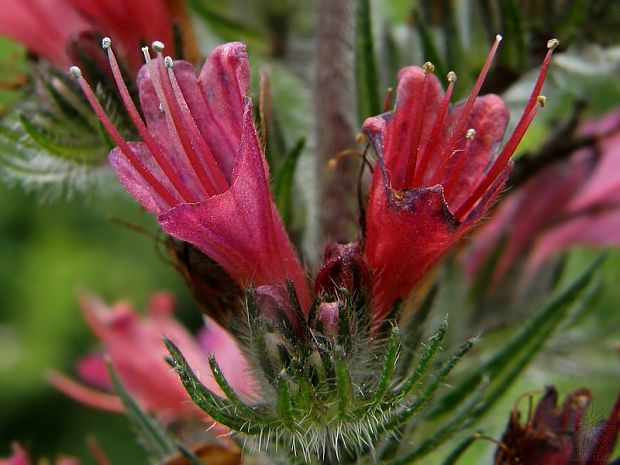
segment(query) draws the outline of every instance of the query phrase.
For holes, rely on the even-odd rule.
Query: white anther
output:
[[[81,79],[82,77],[82,72],[80,68],[76,66],[71,66],[69,70],[72,75],[75,79]]]
[[[470,141],[474,139],[476,135],[476,130],[473,128],[471,128],[466,131],[466,136],[465,134],[466,139]]]
[[[455,72],[451,71],[447,74],[447,78],[449,82],[453,82],[457,80],[457,76]]]
[[[503,39],[502,35],[498,34],[497,36],[496,34],[496,41],[498,41],[498,42],[503,40]]]
[[[547,48],[549,49],[553,49],[557,48],[560,44],[560,41],[556,38],[551,38],[547,43]]]
[[[156,41],[152,42],[152,47],[156,52],[160,53],[164,50],[165,46],[164,46],[163,42],[159,41]]]
[[[166,56],[164,59],[164,63],[165,67],[171,69],[173,66],[173,60],[170,56]]]
[[[426,75],[434,72],[435,70],[435,66],[430,62],[425,62],[422,67]]]
[[[543,95],[539,95],[537,98],[537,102],[541,107],[545,107],[547,98]]]
[[[104,37],[102,40],[101,45],[103,49],[107,49],[110,48],[112,42],[110,38],[108,37]]]

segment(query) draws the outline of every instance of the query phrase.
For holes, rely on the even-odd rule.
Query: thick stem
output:
[[[356,180],[359,160],[350,157],[344,157],[339,160],[335,170],[330,172],[326,169],[329,160],[343,150],[352,148],[354,144],[354,119],[355,103],[353,85],[353,24],[355,0],[317,0],[317,53],[315,86],[314,91],[318,169],[320,226],[323,240],[335,240],[341,242],[347,242],[353,239],[357,227]]]

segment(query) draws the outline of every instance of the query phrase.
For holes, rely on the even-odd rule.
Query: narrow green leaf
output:
[[[276,203],[279,212],[285,225],[290,225],[293,218],[293,188],[294,174],[299,160],[305,146],[305,139],[301,138],[286,156],[282,165],[274,177],[273,188],[273,193]]]
[[[396,372],[396,376],[402,378],[413,369],[412,365],[413,357],[422,337],[427,319],[430,314],[438,292],[438,285],[434,284],[424,299],[421,305],[417,308],[404,326],[402,333],[402,348]]]
[[[375,53],[373,43],[370,0],[357,0],[357,5],[355,31],[355,48],[354,52],[355,66],[355,76],[358,114],[359,122],[363,122],[368,117],[381,113],[381,103],[379,91],[379,84]]]
[[[541,344],[552,335],[558,324],[566,315],[571,305],[580,297],[603,260],[603,256],[600,256],[579,276],[571,283],[547,301],[537,313],[514,335],[512,339],[499,350],[486,362],[468,376],[455,388],[441,399],[430,413],[429,416],[433,417],[450,412],[473,388],[486,375],[493,381],[504,370],[509,368],[512,361],[531,348],[532,343]]]
[[[229,41],[233,41],[242,39],[246,42],[250,41],[264,43],[267,41],[267,37],[263,34],[250,26],[234,18],[229,17],[217,11],[207,2],[200,0],[188,0],[188,6],[206,23],[211,27],[211,29],[223,39]]]
[[[412,463],[423,457],[434,450],[462,428],[462,426],[470,420],[472,413],[480,403],[483,396],[489,383],[488,379],[483,381],[479,387],[477,387],[474,393],[469,399],[467,403],[453,416],[450,419],[434,432],[429,434],[418,444],[414,450],[394,462],[393,465],[404,465]]]
[[[381,401],[388,390],[391,384],[398,354],[399,342],[400,340],[398,327],[394,326],[391,333],[390,340],[384,359],[382,373],[371,401],[371,405],[367,408],[370,410],[374,409]]]
[[[500,60],[503,56],[507,57],[507,63],[514,69],[519,69],[523,67],[526,59],[526,39],[524,27],[524,21],[521,9],[515,0],[499,0],[498,5],[500,10],[502,25],[502,32],[511,39],[500,52]]]
[[[438,50],[433,39],[430,31],[426,23],[417,10],[413,14],[418,33],[421,41],[425,59],[433,63],[435,67],[435,74],[439,76],[444,76],[447,74],[445,65],[439,54]]]
[[[289,382],[284,370],[278,374],[278,384],[277,397],[278,413],[283,424],[291,430],[296,430],[296,422],[293,413],[292,402],[290,393]]]
[[[353,398],[353,390],[349,371],[344,352],[341,347],[336,347],[335,364],[335,371],[339,413],[341,418],[345,416]]]
[[[466,437],[462,442],[457,445],[443,461],[442,465],[456,465],[459,460],[462,456],[476,440],[478,436],[476,436],[482,432],[477,432],[479,433]]]
[[[433,395],[452,370],[461,359],[474,345],[476,339],[470,339],[463,344],[451,355],[449,359],[444,362],[431,381],[417,397],[407,406],[395,414],[388,417],[386,421],[381,425],[380,429],[384,431],[389,431],[409,420],[412,416],[420,410]]]
[[[108,363],[108,370],[113,386],[114,390],[121,400],[125,408],[125,413],[135,430],[141,443],[151,457],[159,462],[174,453],[176,448],[174,442],[160,425],[141,409],[124,387],[110,363]]]
[[[507,372],[501,374],[499,379],[497,379],[484,400],[471,415],[472,420],[479,418],[492,408],[517,378],[544,346],[553,332],[565,319],[571,306],[566,306],[564,311],[550,318],[545,324],[547,329],[542,332],[532,341],[531,341],[526,349],[517,359],[513,361]],[[598,290],[597,283],[593,283],[588,289],[585,295],[571,314],[582,314],[593,302],[598,296]]]
[[[86,156],[96,150],[100,155],[104,153],[99,146],[80,147],[76,147],[60,144],[54,141],[46,134],[33,124],[25,114],[19,114],[21,124],[28,135],[38,144],[46,150],[64,159],[86,165],[104,164],[107,160],[104,154],[100,157]]]
[[[463,55],[461,46],[462,42],[458,35],[458,31],[455,23],[453,2],[450,0],[441,0],[440,5],[442,16],[442,24],[444,36],[444,41],[446,53],[446,64],[452,69],[461,69],[461,60],[460,59]]]
[[[214,354],[209,354],[209,364],[215,380],[222,391],[226,396],[233,406],[244,414],[258,421],[259,417],[253,409],[244,403],[242,399],[237,395],[226,379],[217,362]],[[260,421],[264,421],[264,418]]]
[[[569,11],[564,17],[562,22],[557,27],[556,35],[564,42],[568,43],[582,30],[582,26],[591,16],[588,11],[589,5],[597,2],[591,2],[588,0],[574,0],[569,2]]]
[[[472,284],[469,290],[468,296],[471,301],[475,303],[479,302],[484,298],[485,294],[491,285],[493,274],[497,268],[498,262],[504,251],[507,243],[508,234],[504,234],[500,239],[487,258],[483,262],[475,276]]]
[[[218,396],[203,385],[189,366],[185,358],[178,348],[170,340],[166,339],[165,344],[172,358],[172,365],[179,376],[187,392],[194,403],[214,420],[234,430],[248,434],[260,434],[262,428],[250,419],[234,414],[234,408],[230,402]]]
[[[430,343],[421,358],[418,364],[413,372],[406,380],[396,391],[394,395],[400,398],[404,398],[412,391],[416,384],[424,374],[444,339],[447,331],[447,320],[444,320],[436,332],[429,340]]]

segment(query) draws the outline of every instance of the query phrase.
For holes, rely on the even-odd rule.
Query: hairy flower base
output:
[[[251,292],[247,297],[249,327],[239,338],[244,341],[254,373],[261,373],[262,390],[260,403],[249,404],[241,400],[222,375],[214,359],[211,364],[213,374],[225,397],[221,397],[200,383],[184,356],[172,342],[166,342],[175,368],[194,402],[215,420],[242,434],[253,448],[298,456],[308,461],[319,458],[334,462],[346,457],[352,459],[381,444],[387,445],[392,434],[421,410],[463,355],[472,347],[473,341],[468,341],[444,361],[440,369],[428,376],[426,383],[422,381],[443,340],[446,330],[445,322],[436,332],[427,345],[416,348],[421,352],[420,361],[409,366],[412,357],[398,356],[408,338],[403,339],[397,326],[388,321],[378,330],[372,330],[370,310],[363,295],[340,302],[337,327],[323,325],[317,306],[303,324],[303,330],[294,334],[285,319],[266,318]],[[299,305],[294,300],[289,306]]]

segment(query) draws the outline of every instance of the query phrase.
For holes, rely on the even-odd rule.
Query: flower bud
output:
[[[315,282],[315,292],[317,295],[324,294],[337,298],[343,288],[351,294],[355,294],[366,289],[369,281],[369,277],[368,268],[362,254],[358,243],[340,244],[333,243],[326,246],[323,259],[323,265],[317,275]]]

